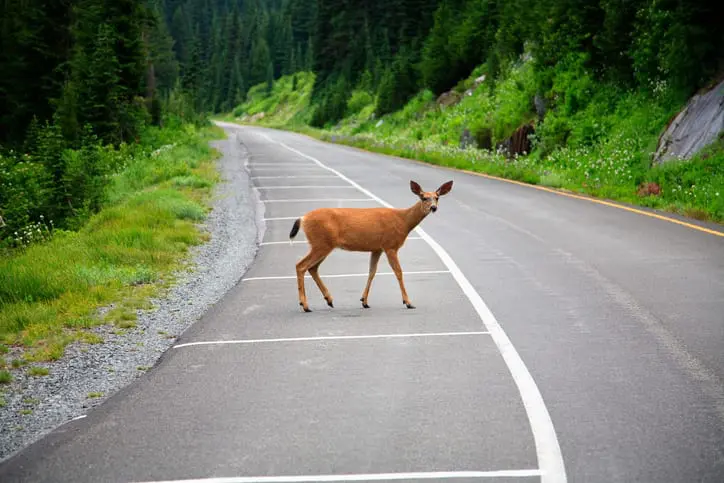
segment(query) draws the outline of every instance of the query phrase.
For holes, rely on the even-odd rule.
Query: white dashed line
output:
[[[185,343],[174,346],[176,349],[185,347],[211,345],[238,345],[249,344],[272,343],[306,342],[317,341],[332,341],[376,339],[410,338],[433,337],[445,337],[466,336],[489,335],[489,333],[484,331],[475,331],[471,332],[455,332],[433,333],[412,333],[390,334],[364,335],[335,336],[301,337],[295,338],[251,339],[204,341]]]
[[[555,429],[539,389],[519,354],[491,311],[449,254],[419,226],[415,230],[430,246],[449,270],[472,305],[493,339],[505,362],[517,386],[528,417],[534,439],[538,462],[541,472],[541,483],[565,483],[567,479],[564,462]],[[264,133],[258,133],[270,142],[277,144],[294,153],[317,164],[321,168],[331,172],[355,187],[361,192],[387,208],[392,206],[338,171],[325,165],[316,159],[280,142],[275,141]]]

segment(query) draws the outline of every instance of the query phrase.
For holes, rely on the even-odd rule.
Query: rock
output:
[[[511,156],[530,153],[531,147],[531,142],[528,135],[535,133],[533,123],[528,123],[518,128],[511,137],[498,145],[499,150],[507,151],[507,155]]]
[[[253,115],[249,118],[249,122],[255,122],[259,120],[264,119],[265,115],[265,113],[263,112],[258,113]]]
[[[486,77],[485,74],[483,74],[475,79],[474,82],[474,87],[477,87],[484,82]]]
[[[465,128],[462,133],[460,139],[460,146],[462,149],[466,149],[471,146],[475,146],[475,141],[472,135],[469,130],[470,129]]]
[[[547,108],[545,99],[541,95],[537,94],[534,97],[533,101],[535,108],[537,116],[538,114],[539,119],[543,119],[545,115]]]
[[[661,136],[654,158],[654,163],[658,165],[677,158],[688,159],[717,138],[724,130],[724,79],[709,91],[693,96],[683,110],[672,121]]]
[[[381,126],[384,122],[384,121],[385,120],[381,119],[375,124],[375,128],[377,128]]]
[[[462,98],[460,94],[454,91],[447,91],[442,94],[438,97],[436,102],[438,106],[447,107],[453,106],[458,103],[459,103]]]

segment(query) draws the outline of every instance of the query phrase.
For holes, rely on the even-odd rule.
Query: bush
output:
[[[363,109],[374,102],[374,98],[369,92],[362,90],[355,90],[347,102],[347,107],[346,116],[353,116],[359,113]]]

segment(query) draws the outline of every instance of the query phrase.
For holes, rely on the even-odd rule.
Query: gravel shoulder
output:
[[[0,462],[69,421],[81,417],[152,367],[177,338],[196,321],[233,286],[238,282],[253,261],[264,230],[261,207],[245,166],[248,153],[234,133],[227,131],[228,138],[210,143],[223,155],[216,161],[222,180],[215,188],[211,211],[200,227],[210,235],[211,241],[191,249],[186,269],[176,274],[175,282],[160,298],[152,300],[155,309],[138,312],[137,326],[122,335],[116,335],[114,326],[101,326],[93,330],[105,340],[102,344],[73,343],[67,347],[65,355],[58,361],[40,365],[49,369],[49,376],[31,377],[26,370],[14,372],[15,380],[5,387],[0,395],[6,404],[0,408]]]

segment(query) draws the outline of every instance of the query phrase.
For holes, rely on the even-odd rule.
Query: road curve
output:
[[[724,237],[644,215],[527,187],[329,144],[292,133],[224,124],[231,142],[243,142],[251,157],[246,161],[260,197],[265,234],[255,261],[243,280],[181,338],[153,370],[82,419],[69,423],[0,466],[0,481],[68,482],[249,481],[510,481],[539,482],[724,481]],[[312,281],[305,285],[313,313],[303,314],[297,304],[294,264],[306,251],[305,243],[290,244],[287,237],[294,218],[318,206],[408,206],[416,201],[408,186],[412,178],[428,191],[453,178],[453,189],[399,251],[408,291],[416,310],[406,310],[386,260],[381,261],[366,310],[359,301],[369,263],[367,254],[332,252],[319,271],[335,299],[335,308],[328,308]]]

